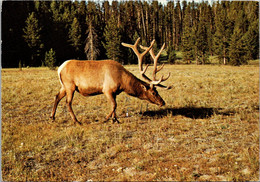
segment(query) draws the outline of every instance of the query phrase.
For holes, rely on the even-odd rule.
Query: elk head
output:
[[[140,40],[140,38],[138,38],[135,43],[134,45],[123,43],[122,44],[123,46],[131,48],[137,56],[138,60],[139,71],[142,77],[148,84],[142,85],[142,91],[140,97],[142,99],[147,100],[152,103],[161,106],[165,105],[164,101],[158,93],[156,89],[156,86],[168,89],[172,88],[171,87],[167,87],[163,85],[161,85],[161,82],[166,81],[170,76],[170,72],[166,78],[165,79],[163,75],[159,78],[161,79],[156,79],[156,74],[163,68],[164,64],[161,67],[157,68],[157,65],[158,59],[163,50],[165,46],[165,43],[162,47],[157,55],[155,56],[152,48],[155,41],[154,39],[149,47],[139,46],[145,51],[141,53],[137,50],[137,46]],[[144,69],[143,66],[143,59],[144,55],[149,51],[151,55],[154,62],[154,68],[153,72],[152,79],[151,79],[144,74],[147,70],[149,65],[147,64]]]

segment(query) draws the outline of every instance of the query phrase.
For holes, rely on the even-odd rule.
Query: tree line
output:
[[[183,61],[188,64],[194,61],[198,64],[203,64],[210,63],[209,56],[216,56],[220,64],[226,64],[237,65],[246,64],[248,60],[259,59],[259,18],[258,11],[259,1],[217,1],[210,5],[207,1],[199,3],[183,1],[170,1],[163,5],[157,1],[145,2],[147,1],[113,1],[111,4],[107,1],[96,2],[92,1],[3,1],[2,6],[2,67],[35,66],[39,66],[52,64],[56,66],[69,59],[84,59],[93,60],[112,59],[124,64],[137,64],[137,57],[129,49],[122,47],[121,42],[134,43],[137,38],[141,36],[141,45],[149,45],[152,40],[157,40],[154,46],[155,52],[166,42],[166,50],[162,57],[165,62],[174,63],[176,59],[176,51],[182,51],[182,55]],[[146,63],[150,61],[149,56],[146,56]]]

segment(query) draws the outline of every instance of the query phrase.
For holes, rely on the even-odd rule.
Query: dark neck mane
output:
[[[142,85],[147,86],[149,86],[149,84],[141,80],[128,71],[127,72],[127,79],[123,80],[124,82],[124,87],[123,91],[132,96],[139,97],[142,93],[143,90]]]

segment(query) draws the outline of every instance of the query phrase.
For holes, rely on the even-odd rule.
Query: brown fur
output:
[[[60,67],[58,71],[60,79],[62,86],[58,94],[56,95],[53,110],[51,114],[51,118],[55,120],[55,114],[59,101],[66,95],[68,109],[71,116],[74,122],[80,123],[77,119],[71,107],[73,96],[75,91],[77,91],[84,96],[91,96],[101,94],[105,94],[108,100],[112,106],[112,111],[107,115],[106,120],[107,120],[112,116],[113,120],[117,122],[115,111],[117,106],[116,101],[116,95],[120,94],[123,91],[130,95],[150,102],[161,106],[165,104],[163,100],[158,93],[154,87],[152,87],[147,83],[137,78],[131,73],[124,68],[121,64],[117,62],[112,60],[96,61],[87,61],[71,60],[64,63]]]

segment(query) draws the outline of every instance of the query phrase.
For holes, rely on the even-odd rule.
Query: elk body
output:
[[[137,97],[142,100],[146,100],[154,104],[161,106],[165,105],[164,101],[158,93],[155,87],[157,85],[161,87],[166,87],[160,84],[164,80],[162,76],[160,80],[150,80],[144,73],[148,66],[142,71],[141,75],[147,79],[149,83],[143,81],[139,79],[127,70],[119,63],[113,60],[95,61],[68,60],[61,65],[58,70],[58,74],[61,84],[61,88],[58,94],[56,95],[53,109],[50,117],[54,120],[57,107],[59,102],[62,98],[66,96],[66,101],[69,112],[71,117],[75,123],[81,124],[77,119],[72,109],[72,101],[75,90],[84,96],[92,96],[100,94],[105,94],[105,95],[112,106],[111,112],[105,117],[108,121],[111,116],[114,121],[118,121],[115,113],[117,105],[116,100],[116,96],[123,91],[132,96]],[[141,55],[139,52],[134,52],[137,54],[139,62],[139,68],[142,63],[142,59],[145,54],[150,51],[153,45],[154,40],[149,48],[147,48]],[[134,45],[126,44],[122,43],[124,46],[132,48],[135,51],[138,43],[140,39],[138,39]]]

